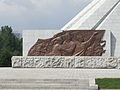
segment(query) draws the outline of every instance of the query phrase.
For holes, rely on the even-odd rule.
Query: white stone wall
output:
[[[36,43],[38,39],[45,39],[53,37],[53,35],[54,35],[62,30],[24,30],[23,33],[23,56],[27,56],[28,52],[32,46]]]
[[[112,35],[111,40],[111,44],[112,56],[120,56],[120,4],[118,4],[116,8],[115,8],[113,12],[112,10],[112,12],[106,19],[97,29],[102,29],[111,30]]]
[[[87,57],[71,56],[72,57],[68,56],[29,56],[25,57],[19,56],[15,56],[13,57],[12,58],[12,67],[17,68],[15,67],[24,68],[93,68],[106,69],[104,68],[109,69],[119,69],[120,67],[120,58],[118,57],[94,57],[96,56],[92,57],[92,56],[89,57],[85,56]]]
[[[107,41],[106,42],[106,46],[105,44],[104,50],[106,50],[106,52],[101,56],[111,56],[112,55],[111,52],[112,54],[111,49],[111,31],[107,30],[105,30],[105,35],[104,33],[103,40]],[[100,28],[100,30],[101,30],[101,29]]]
[[[57,33],[62,32],[62,30],[24,30],[23,35],[23,56],[27,56],[28,52],[32,46],[36,43],[38,39],[47,39],[52,37]],[[104,34],[103,40],[106,40],[106,46],[103,48],[107,51],[102,55],[105,56],[111,56],[111,32],[107,30],[106,32],[105,30],[105,36]]]

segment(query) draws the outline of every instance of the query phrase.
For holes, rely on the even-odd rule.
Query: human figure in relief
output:
[[[54,56],[84,56],[86,51],[89,46],[91,46],[91,44],[93,44],[95,40],[95,35],[99,34],[96,32],[94,32],[92,36],[91,35],[90,39],[84,42],[74,41],[74,42],[70,40],[69,40],[71,38],[68,38],[68,40],[67,39],[65,43],[65,40],[63,43],[62,39],[63,35],[62,37],[58,37],[53,40],[53,41],[55,44],[52,51],[49,55]],[[69,36],[69,35],[70,34],[64,36],[70,37]]]

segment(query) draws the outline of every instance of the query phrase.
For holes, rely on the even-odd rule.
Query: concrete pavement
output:
[[[50,79],[48,78],[55,79],[74,79],[89,78],[120,78],[120,70],[116,69],[65,69],[57,68],[53,69],[55,68],[49,68],[51,69],[47,68],[42,69],[34,68],[0,68],[0,80],[1,78],[4,79],[10,79],[10,78],[14,79],[18,78],[16,79]]]

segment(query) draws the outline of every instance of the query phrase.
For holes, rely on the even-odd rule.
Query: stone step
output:
[[[0,89],[1,90],[90,90],[88,89]]]
[[[47,85],[51,86],[50,85],[52,86],[53,85],[57,86],[61,85],[59,86],[63,85],[61,86],[65,85],[70,86],[75,86],[73,85],[77,86],[79,86],[83,85],[81,86],[88,85],[90,84],[84,84],[80,83],[82,84],[78,83],[72,83],[74,84],[65,83],[0,83],[0,85],[5,85],[3,84],[8,85],[40,85],[44,86],[42,85],[49,86]]]
[[[78,84],[76,83],[81,84],[79,83],[85,84],[89,84],[88,79],[79,79],[81,80],[77,79],[72,79],[74,80],[66,79],[0,79],[0,83],[36,83],[47,84],[51,83],[49,84],[55,84],[53,83],[60,84]]]
[[[82,85],[78,86],[74,85],[25,85],[27,84],[23,85],[15,85],[17,84],[11,85],[12,84],[8,85],[0,85],[0,89],[88,89],[89,87],[90,86]]]
[[[76,79],[70,79],[72,80],[68,79],[0,79],[0,89],[39,89],[37,90],[44,89],[89,89],[89,80],[85,79],[78,80]]]

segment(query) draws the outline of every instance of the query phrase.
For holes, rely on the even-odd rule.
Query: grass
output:
[[[96,84],[100,87],[98,88],[105,89],[120,89],[120,78],[106,78],[102,79],[96,79]]]

